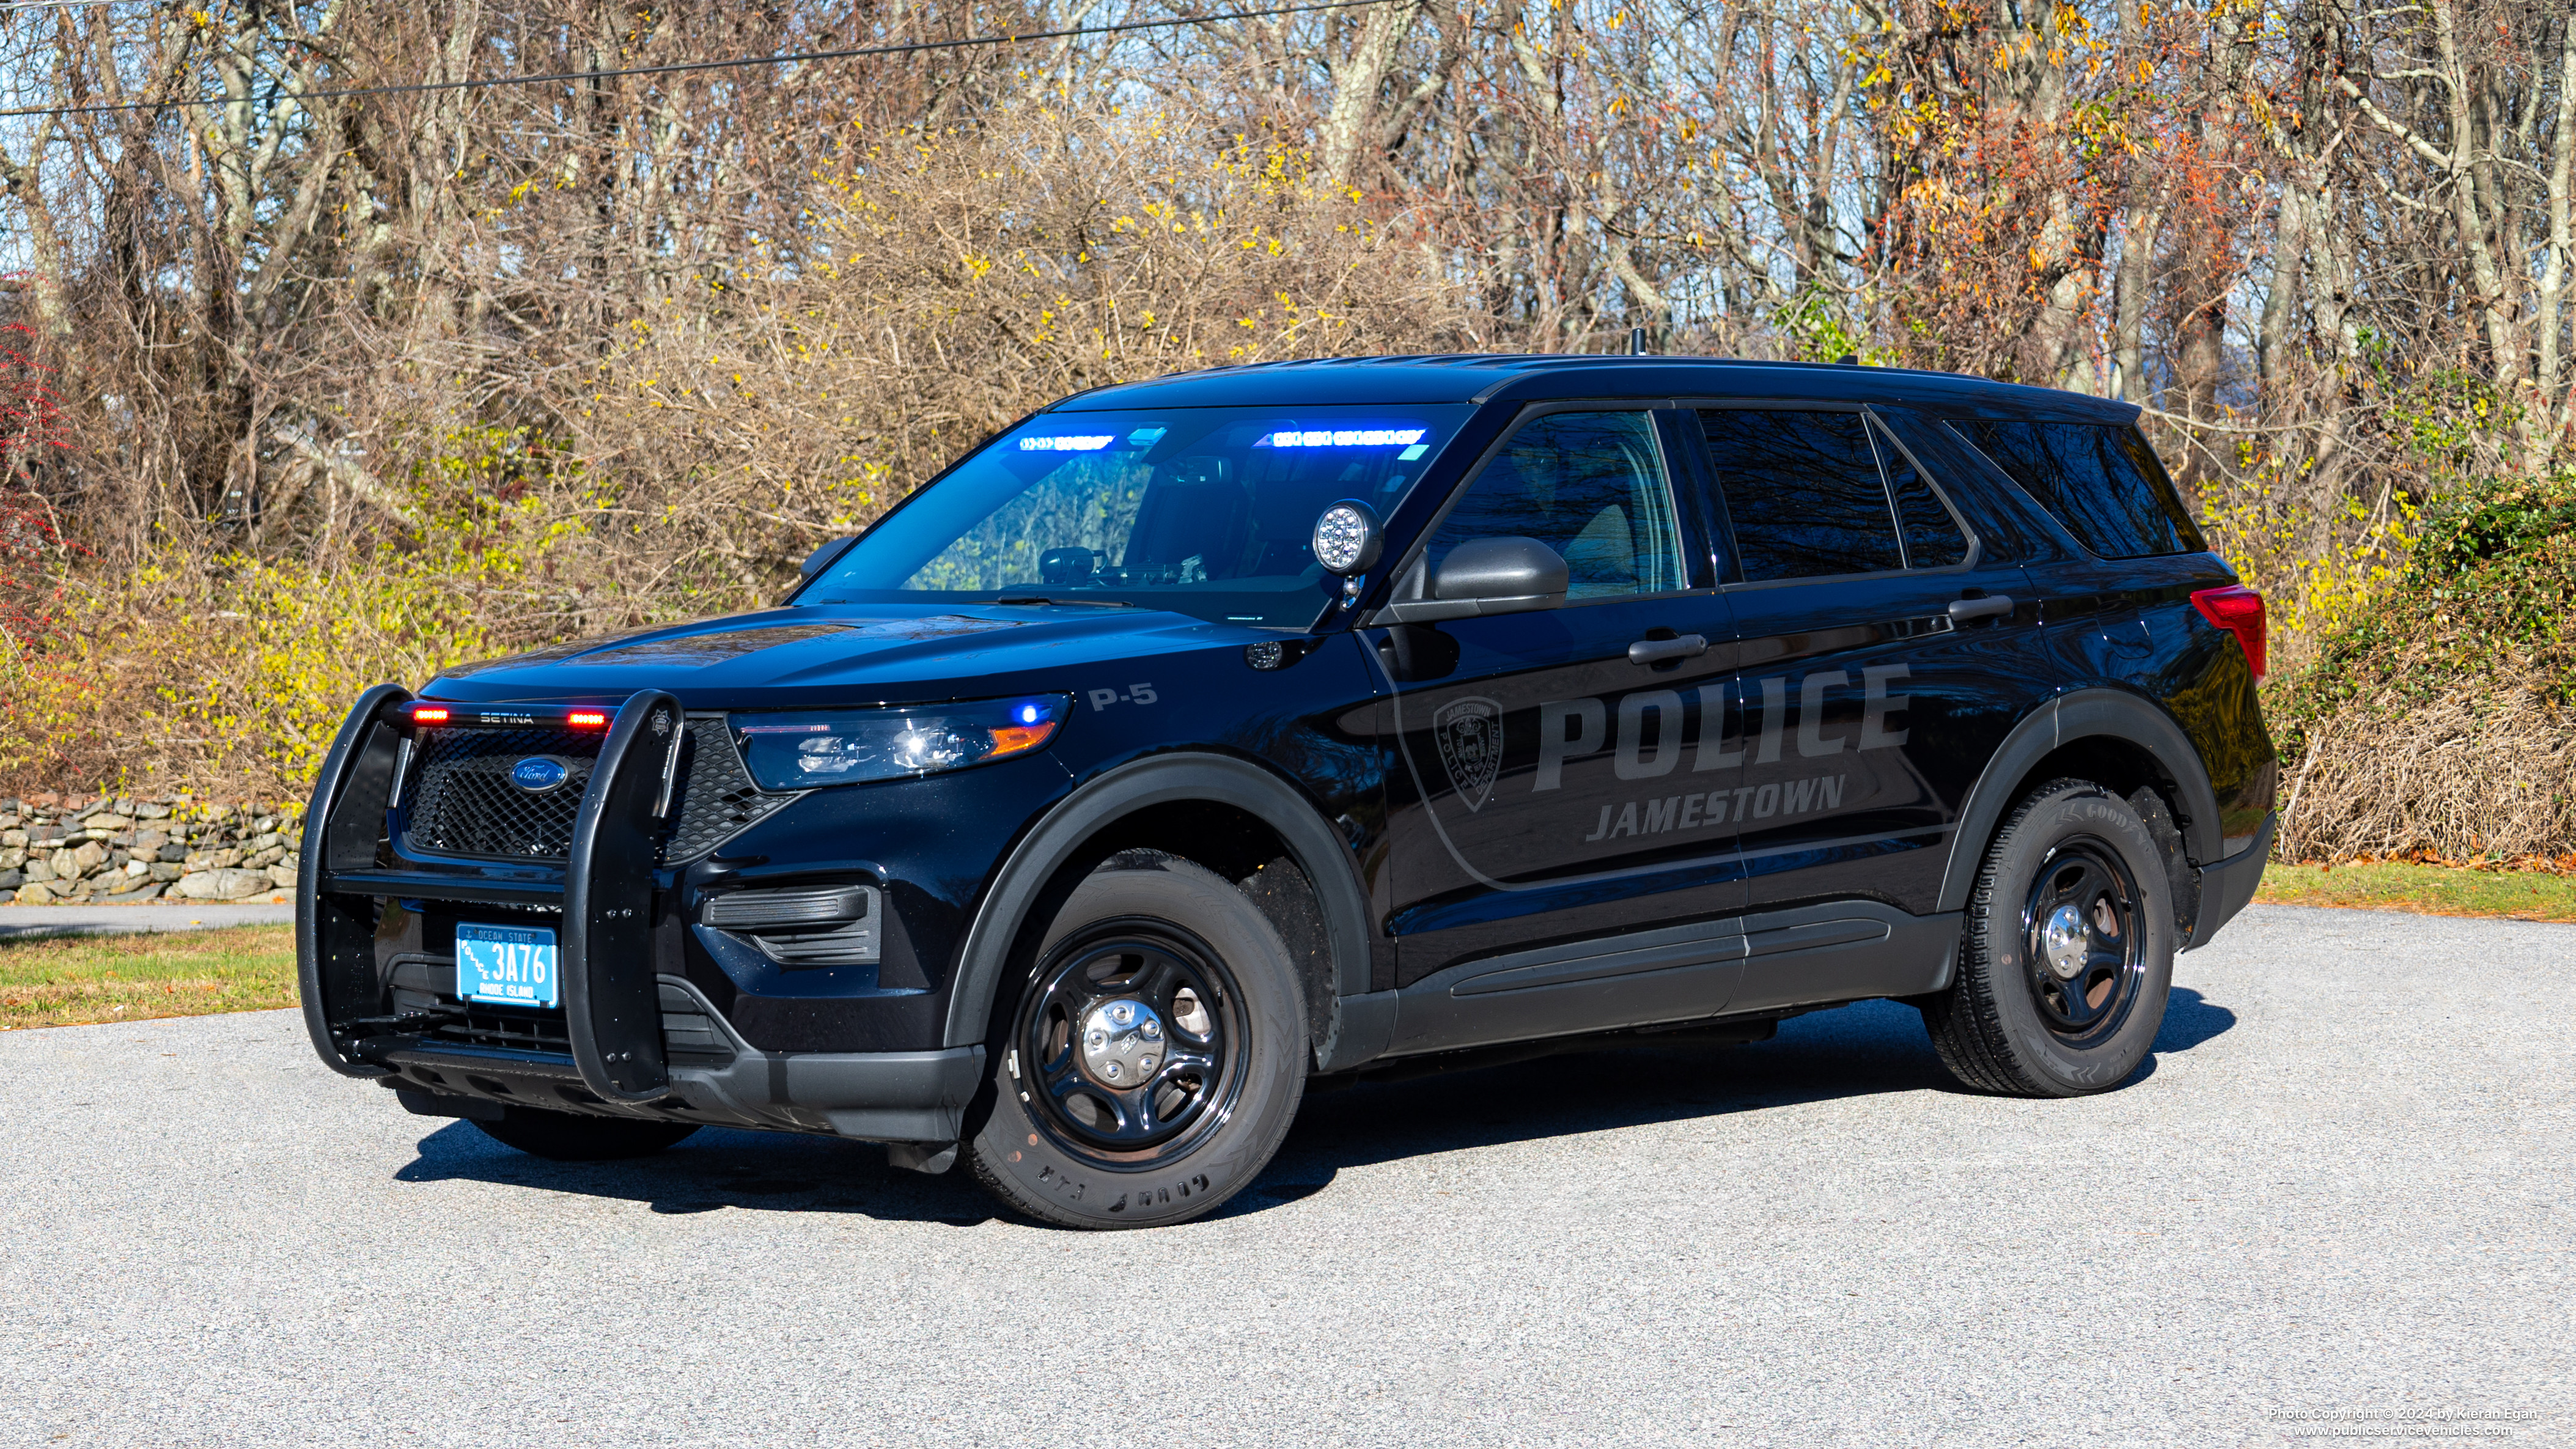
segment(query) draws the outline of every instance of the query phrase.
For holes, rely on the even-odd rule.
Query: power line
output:
[[[1312,3],[1209,15],[1005,35],[733,58],[618,69],[567,72],[292,93],[284,97],[301,103],[313,100],[357,96],[476,89],[515,85],[586,81],[629,76],[648,76],[778,64],[915,53],[934,50],[1013,45],[1052,39],[1109,34],[1365,7],[1389,0],[1324,0]],[[93,114],[227,103],[223,101],[173,100],[0,110],[0,118]],[[46,0],[50,3],[102,3],[106,0]]]

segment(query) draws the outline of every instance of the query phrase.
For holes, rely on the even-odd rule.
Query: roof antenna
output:
[[[1628,353],[1632,356],[1647,355],[1647,328],[1640,326],[1632,327],[1630,332]]]

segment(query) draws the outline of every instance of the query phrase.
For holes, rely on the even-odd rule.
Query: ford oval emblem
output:
[[[563,785],[569,776],[568,768],[558,760],[544,757],[531,757],[518,760],[508,773],[512,784],[528,793],[543,793]]]

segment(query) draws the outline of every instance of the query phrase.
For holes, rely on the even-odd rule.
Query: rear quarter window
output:
[[[2205,551],[2206,544],[2158,459],[2133,426],[1979,420],[1952,420],[1949,426],[2022,487],[2091,552],[2103,558],[2133,558]]]

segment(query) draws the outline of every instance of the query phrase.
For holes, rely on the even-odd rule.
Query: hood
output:
[[[426,686],[422,697],[472,702],[616,702],[642,689],[668,690],[691,709],[911,703],[1073,687],[1090,680],[1090,667],[1256,641],[1273,634],[1157,610],[1129,607],[869,604],[787,608],[626,632],[452,668]]]

